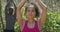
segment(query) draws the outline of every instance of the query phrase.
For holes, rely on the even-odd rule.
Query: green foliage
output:
[[[47,12],[46,20],[45,27],[43,30],[43,32],[60,32],[60,20],[58,19],[60,16],[57,10],[52,10],[51,12],[51,10]]]

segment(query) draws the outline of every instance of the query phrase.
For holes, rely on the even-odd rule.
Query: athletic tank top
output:
[[[28,21],[25,21],[25,24],[21,32],[40,32],[40,30],[38,26],[38,21],[35,21],[35,24],[33,28],[29,28],[28,25]]]

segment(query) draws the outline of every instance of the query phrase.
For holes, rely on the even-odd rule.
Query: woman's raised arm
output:
[[[38,4],[42,9],[42,13],[40,19],[38,21],[40,22],[41,28],[43,28],[45,23],[46,16],[47,10],[47,6],[40,0],[41,1],[37,0],[36,1]]]
[[[21,10],[22,6],[23,7],[27,0],[23,0],[18,4],[16,12],[18,13],[16,13],[19,26],[22,27],[23,21]]]

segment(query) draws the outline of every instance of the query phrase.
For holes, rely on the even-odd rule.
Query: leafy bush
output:
[[[43,32],[60,32],[60,20],[58,19],[60,16],[57,10],[52,10],[51,12],[51,10],[47,12],[46,20],[45,27],[43,30]]]

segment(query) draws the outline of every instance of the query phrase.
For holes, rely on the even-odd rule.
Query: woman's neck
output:
[[[35,21],[33,20],[35,19],[28,19],[28,20],[30,23]]]

